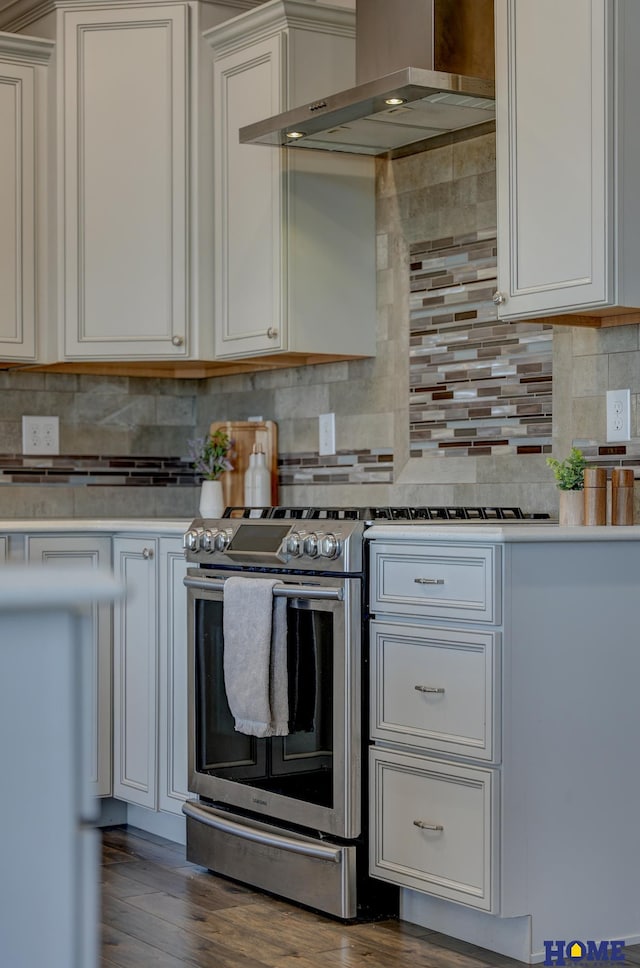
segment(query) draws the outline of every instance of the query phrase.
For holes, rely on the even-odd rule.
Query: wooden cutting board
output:
[[[220,429],[224,430],[232,440],[232,446],[229,457],[234,469],[224,473],[221,478],[225,507],[244,507],[244,475],[249,466],[249,457],[255,443],[265,452],[265,464],[271,475],[271,504],[275,507],[278,503],[277,432],[277,424],[272,421],[223,421],[210,423],[210,433]]]

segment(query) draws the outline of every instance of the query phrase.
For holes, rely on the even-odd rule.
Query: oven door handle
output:
[[[226,818],[212,808],[203,807],[192,801],[186,801],[182,806],[182,811],[187,817],[225,833],[269,847],[276,848],[335,863],[341,863],[341,848],[333,848],[327,845],[311,843],[306,839],[296,839],[283,834],[276,834]]]
[[[296,598],[306,600],[329,600],[342,601],[344,597],[343,588],[333,587],[326,588],[317,586],[291,585],[284,584],[274,586],[273,593],[274,597]],[[189,577],[184,577],[183,582],[186,587],[202,590],[224,590],[225,579],[197,579]]]

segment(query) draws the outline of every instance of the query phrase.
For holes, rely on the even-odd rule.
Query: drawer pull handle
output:
[[[439,824],[432,823],[424,820],[417,819],[413,821],[413,825],[421,829],[437,831],[443,831],[444,829],[443,825]]]
[[[415,685],[414,688],[416,691],[424,693],[441,694],[445,693],[445,687],[439,687],[423,685]]]
[[[440,578],[414,578],[414,583],[426,585],[444,585],[444,579]]]

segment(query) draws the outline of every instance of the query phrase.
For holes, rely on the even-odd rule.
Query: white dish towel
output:
[[[257,737],[280,736],[288,735],[289,708],[288,702],[286,598],[273,596],[274,586],[279,583],[279,579],[230,577],[226,579],[223,592],[224,680],[229,707],[234,717],[236,731]]]

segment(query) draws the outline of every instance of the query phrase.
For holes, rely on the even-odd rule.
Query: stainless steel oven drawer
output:
[[[187,860],[206,867],[215,872],[345,919],[356,918],[356,847],[334,844],[326,840],[321,841],[206,805],[191,801],[182,806],[187,819]]]

